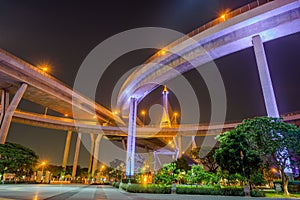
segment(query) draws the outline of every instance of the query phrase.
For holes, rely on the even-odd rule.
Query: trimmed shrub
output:
[[[120,183],[118,182],[115,182],[111,185],[114,186],[112,187],[119,188]]]
[[[212,186],[206,185],[202,186],[198,185],[178,185],[176,188],[176,193],[181,194],[191,194],[210,195],[217,195],[236,196],[244,196],[244,193],[243,188],[239,187],[226,187],[222,188],[219,186]]]
[[[138,182],[134,179],[123,179],[122,178],[121,182],[127,184],[129,183],[129,180],[130,180],[130,183],[134,184],[135,184]]]
[[[170,194],[171,192],[171,186],[169,185],[157,185],[151,184],[147,185],[135,184],[130,184],[132,185],[127,185],[127,192],[136,193],[149,193],[166,194]],[[126,188],[125,189],[126,191]]]
[[[127,188],[127,184],[122,183],[121,185],[121,189],[125,190],[126,192]]]
[[[265,197],[266,196],[264,192],[260,190],[252,190],[251,192],[250,190],[250,195],[253,197]]]

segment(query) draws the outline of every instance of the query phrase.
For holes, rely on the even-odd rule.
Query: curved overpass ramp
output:
[[[125,124],[120,118],[116,116],[109,110],[77,92],[47,73],[37,67],[32,65],[0,48],[0,79],[1,101],[1,110],[2,110],[0,118],[0,143],[4,143],[9,129],[10,123],[15,111],[16,110],[21,99],[25,99],[29,101],[55,111],[58,115],[73,118],[73,112],[75,108],[80,118],[77,120],[84,120],[97,122],[99,124],[110,122],[116,122],[121,124]]]
[[[160,85],[192,69],[203,65],[213,60],[233,53],[249,47],[253,46],[254,50],[266,108],[269,117],[279,117],[278,109],[266,58],[263,43],[269,41],[295,33],[300,31],[300,0],[276,0],[274,1],[268,1],[262,5],[258,3],[262,1],[256,1],[243,7],[226,14],[226,16],[219,18],[195,30],[186,36],[170,44],[157,53],[135,70],[122,86],[118,96],[117,106],[125,115],[129,113],[126,173],[130,178],[134,173],[135,137],[137,133],[136,126],[137,105],[144,97]],[[181,144],[181,137],[178,137],[178,143]],[[216,113],[212,110],[212,117]],[[191,140],[194,142],[194,135]],[[222,99],[219,103],[224,103]],[[180,149],[178,154],[181,155]]]
[[[250,4],[226,14],[226,22],[222,17],[217,19],[202,26],[180,39],[163,48],[167,53],[163,54],[158,52],[137,69],[134,72],[126,81],[123,85],[119,93],[118,100],[118,107],[126,113],[129,107],[129,102],[131,97],[135,97],[139,101],[156,88],[165,82],[178,76],[178,73],[183,73],[192,69],[196,66],[201,66],[213,60],[241,50],[253,46],[252,40],[254,36],[260,35],[262,42],[266,42],[272,40],[295,33],[300,31],[300,0],[275,0],[261,5],[256,2]]]

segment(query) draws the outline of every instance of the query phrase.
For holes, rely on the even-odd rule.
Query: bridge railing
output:
[[[270,2],[275,0],[257,0],[257,1],[247,4],[244,6],[237,9],[233,10],[229,12],[224,13],[223,16],[221,16],[205,24],[190,32],[184,36],[180,38],[166,46],[166,49],[169,49],[192,37],[202,32],[219,24],[229,19],[244,13],[248,11],[253,9]],[[152,61],[161,55],[160,51],[159,51],[149,58],[144,64],[150,63]]]
[[[8,52],[3,49],[0,48],[0,53],[1,53],[13,59],[14,60],[15,60],[20,63],[20,64],[25,66],[35,71],[36,72],[40,73],[39,74],[44,76],[61,84],[62,85],[63,85],[69,89],[73,89],[67,85],[53,76],[48,73],[44,71],[38,67],[30,63],[23,60]]]

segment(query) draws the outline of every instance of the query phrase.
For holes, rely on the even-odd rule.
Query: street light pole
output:
[[[44,167],[46,163],[47,162],[42,162],[41,166],[42,164],[42,183],[43,181],[43,175]]]
[[[177,125],[177,119],[178,113],[176,111],[174,114],[174,125]]]
[[[142,110],[141,113],[141,114],[143,117],[143,126],[145,126],[145,117],[146,111]]]

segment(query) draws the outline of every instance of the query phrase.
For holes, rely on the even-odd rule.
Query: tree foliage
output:
[[[285,169],[293,169],[297,166],[297,162],[296,157],[300,150],[300,134],[299,130],[295,125],[282,122],[279,118],[260,117],[256,117],[256,118],[244,120],[241,125],[237,126],[236,130],[240,132],[244,132],[247,136],[247,140],[251,143],[251,149],[256,150],[264,161],[264,166],[272,166],[277,168],[281,172],[282,176],[282,182],[285,194],[288,195],[288,174],[284,173]]]
[[[174,163],[164,164],[163,166],[159,171],[155,177],[155,183],[162,184],[171,184],[173,182],[177,182],[178,176],[178,175],[180,172],[180,170],[176,168],[176,164]]]
[[[235,129],[218,136],[217,139],[220,143],[220,148],[216,151],[214,156],[217,163],[223,170],[227,170],[230,174],[234,174],[238,173],[242,175],[245,173],[246,178],[250,178],[251,174],[256,173],[259,169],[261,167],[262,161],[257,151],[250,148],[251,144],[247,138],[246,133]],[[241,159],[241,153],[242,152],[243,156]]]
[[[189,153],[188,151],[189,156],[193,159],[199,164],[201,164],[210,172],[216,173],[218,168],[219,167],[214,158],[215,151],[219,148],[215,147],[212,147],[214,148],[208,147],[200,147],[192,149]]]
[[[292,169],[296,167],[296,157],[300,150],[300,138],[299,129],[294,125],[282,122],[281,119],[265,117],[256,117],[256,118],[244,120],[242,124],[238,125],[234,130],[224,133],[217,138],[220,143],[220,149],[216,151],[215,158],[217,162],[222,168],[227,170],[231,173],[243,173],[242,164],[244,164],[246,177],[250,180],[258,180],[255,176],[261,166],[266,167],[274,166],[282,173],[282,182],[285,194],[288,195],[288,178],[284,171],[289,168]],[[243,163],[239,152],[243,152]]]
[[[189,167],[187,160],[183,157],[178,158],[174,163],[176,164],[176,169],[179,169],[182,173],[182,171],[186,172],[190,169],[190,165]]]
[[[187,183],[192,184],[201,184],[210,185],[214,184],[218,182],[218,177],[213,173],[204,171],[204,168],[201,166],[197,165],[193,165],[191,170],[189,170],[186,174],[185,178],[187,182]]]
[[[32,150],[19,144],[12,143],[6,142],[8,143],[2,144],[0,146],[0,172],[1,174],[6,173],[15,173],[17,177],[23,176],[24,175],[26,176],[31,175],[38,161],[38,155]]]

